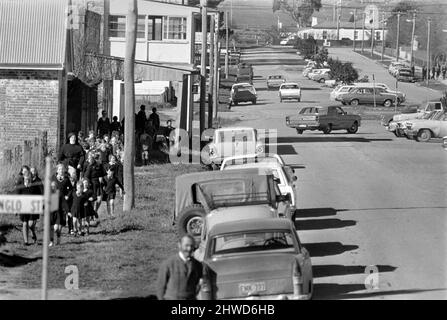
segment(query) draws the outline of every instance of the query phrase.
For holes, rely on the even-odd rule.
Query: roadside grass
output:
[[[90,229],[90,235],[82,237],[70,237],[66,235],[67,229],[63,230],[62,245],[50,248],[49,277],[49,289],[63,289],[66,277],[65,268],[69,266],[76,266],[79,271],[79,288],[85,290],[104,291],[114,297],[147,296],[155,293],[158,267],[163,260],[176,251],[177,234],[172,222],[175,199],[175,179],[178,175],[202,170],[201,165],[179,165],[167,164],[136,168],[135,182],[136,186],[136,208],[126,215],[122,211],[122,200],[117,200],[115,218],[106,217],[104,202],[100,209],[101,223],[96,227]],[[19,217],[11,216],[4,221],[0,221],[0,225],[8,226],[6,233],[8,243],[17,256],[38,256],[42,249],[40,240],[38,246],[23,247],[21,237]],[[40,287],[42,263],[40,259],[23,266],[20,277],[15,278],[13,288],[23,288],[36,289]],[[42,238],[42,217],[38,224],[38,239]],[[7,270],[0,266],[0,273]]]

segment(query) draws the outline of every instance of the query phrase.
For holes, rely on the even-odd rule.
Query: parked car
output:
[[[406,135],[407,128],[407,124],[409,123],[422,121],[431,120],[436,120],[442,115],[443,111],[433,111],[423,115],[421,118],[410,120],[406,120],[395,122],[390,123],[390,127],[394,126],[396,127],[394,132],[397,138],[398,137],[404,137],[411,138]]]
[[[397,101],[398,105],[399,104],[405,101],[405,97],[401,95],[401,96],[385,91],[384,89],[371,87],[362,87],[358,86],[358,87],[352,89],[347,93],[340,95],[336,100],[341,102],[344,104],[349,104],[355,106],[362,104],[372,104],[374,103],[383,105],[386,107],[390,107]]]
[[[253,169],[246,169],[242,170],[235,170],[191,173],[176,177],[176,189],[175,208],[173,221],[177,226],[178,234],[181,235],[188,233],[194,236],[200,236],[202,232],[204,217],[219,210],[225,210],[225,208],[233,208],[237,214],[239,211],[239,218],[244,217],[245,212],[251,212],[255,206],[266,208],[274,213],[274,216],[291,218],[293,214],[290,207],[290,196],[283,196],[272,174],[260,174],[259,170]],[[230,209],[228,213],[234,213]]]
[[[440,99],[439,101],[428,101],[424,108],[413,107],[409,107],[405,108],[401,113],[395,114],[391,116],[382,116],[382,125],[386,127],[386,130],[392,132],[397,136],[402,135],[397,130],[399,122],[416,119],[421,119],[426,115],[431,113],[434,111],[444,111],[445,109]]]
[[[286,82],[286,79],[281,75],[272,75],[268,77],[267,82],[267,88],[270,89],[275,88],[279,88],[281,85],[282,84]]]
[[[400,68],[395,72],[395,76],[398,81],[409,82],[415,82],[415,78],[413,73],[411,69],[409,68]]]
[[[227,128],[220,128],[215,130],[211,141],[206,147],[209,153],[209,164],[215,169],[217,169],[225,158],[234,156],[250,154],[260,154],[264,153],[264,145],[258,139],[258,135],[256,129],[245,127],[231,127]]]
[[[263,153],[261,154],[251,154],[229,157],[225,158],[222,163],[221,165],[221,169],[228,165],[232,165],[246,163],[270,162],[276,162],[283,166],[285,165],[285,163],[283,159],[280,155],[276,154],[267,153]]]
[[[362,87],[374,87],[381,88],[390,93],[398,95],[399,97],[403,97],[404,100],[406,98],[406,94],[400,91],[393,90],[387,85],[383,83],[377,83],[373,82],[375,83],[354,83],[355,86]]]
[[[236,106],[240,103],[245,102],[251,102],[252,104],[256,104],[257,100],[257,94],[255,89],[253,85],[249,83],[238,83],[233,85],[230,92],[229,105],[230,109],[232,105]]]
[[[205,270],[200,295],[204,299],[295,299],[300,300],[311,299],[313,292],[313,279],[311,258],[309,252],[302,246],[293,222],[278,218],[274,219],[244,220],[217,224],[210,230],[206,245],[204,260]]]
[[[296,99],[299,103],[301,100],[301,89],[298,83],[285,83],[280,85],[279,91],[279,95],[280,101],[281,103],[283,100],[287,100]]]
[[[438,114],[433,118],[425,120],[425,119],[411,121],[407,121],[406,125],[408,129],[404,132],[410,139],[413,138],[420,142],[428,142],[432,138],[442,138],[447,136],[447,113],[443,112],[438,112]]]
[[[309,78],[310,78],[310,80],[316,81],[322,83],[323,83],[327,80],[329,80],[331,79],[330,70],[324,69],[320,69],[322,70],[318,73],[312,73]]]
[[[307,78],[312,79],[313,76],[314,78],[314,75],[318,75],[324,72],[329,71],[331,70],[328,68],[321,68],[319,69],[315,69],[311,70],[308,74],[307,72]]]
[[[394,76],[394,74],[399,67],[407,67],[407,65],[405,63],[396,61],[395,62],[391,62],[391,63],[388,68],[388,72],[392,75]]]
[[[297,178],[294,173],[294,170],[290,166],[282,165],[277,162],[267,162],[254,162],[242,164],[232,164],[226,163],[226,165],[221,167],[221,170],[253,169],[257,169],[261,172],[271,172],[277,181],[280,190],[282,195],[290,195],[291,201],[291,209],[293,213],[291,217],[292,221],[295,221],[295,213],[297,209],[298,189],[296,184]]]
[[[354,85],[338,85],[330,94],[330,100],[335,101],[341,94],[348,93],[351,89],[355,87]]]
[[[302,134],[306,130],[314,131],[315,130],[323,131],[325,134],[329,134],[333,130],[347,130],[348,133],[355,134],[358,130],[361,124],[361,118],[359,115],[349,114],[343,110],[340,106],[335,106],[321,107],[315,106],[317,107],[305,107],[300,110],[297,116],[286,116],[286,124],[288,127],[295,128],[298,134]]]

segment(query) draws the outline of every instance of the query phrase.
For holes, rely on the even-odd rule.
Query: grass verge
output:
[[[178,175],[203,170],[199,165],[154,165],[136,169],[136,207],[130,214],[124,214],[121,209],[122,203],[118,200],[115,219],[106,217],[103,203],[100,209],[101,222],[99,226],[91,229],[91,235],[83,237],[67,237],[65,228],[61,246],[50,248],[49,277],[49,289],[63,289],[66,277],[65,268],[72,265],[79,269],[79,289],[106,292],[119,292],[119,297],[141,297],[155,294],[155,282],[159,265],[165,258],[176,251],[177,236],[172,221],[175,198],[175,179]],[[26,264],[5,267],[0,262],[0,273],[20,269],[20,276],[7,279],[15,282],[9,286],[16,289],[36,289],[40,287],[42,263],[41,259],[29,259]],[[38,246],[24,247],[22,243],[19,218],[14,216],[0,216],[0,225],[10,226],[6,232],[9,246],[17,256],[26,257],[39,255],[42,247],[40,241]],[[38,238],[41,239],[42,219],[39,219],[39,229]]]

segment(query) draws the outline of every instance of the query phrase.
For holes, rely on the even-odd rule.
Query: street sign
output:
[[[40,215],[44,214],[44,196],[38,195],[0,195],[0,214],[25,214]],[[50,196],[50,211],[52,212],[58,210],[58,195],[59,194],[55,193]]]

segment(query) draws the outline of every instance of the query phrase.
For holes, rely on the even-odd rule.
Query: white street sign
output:
[[[44,196],[38,195],[0,195],[0,214],[25,214],[42,215],[44,212]],[[51,194],[50,207],[50,211],[56,211],[58,208],[58,194]]]

